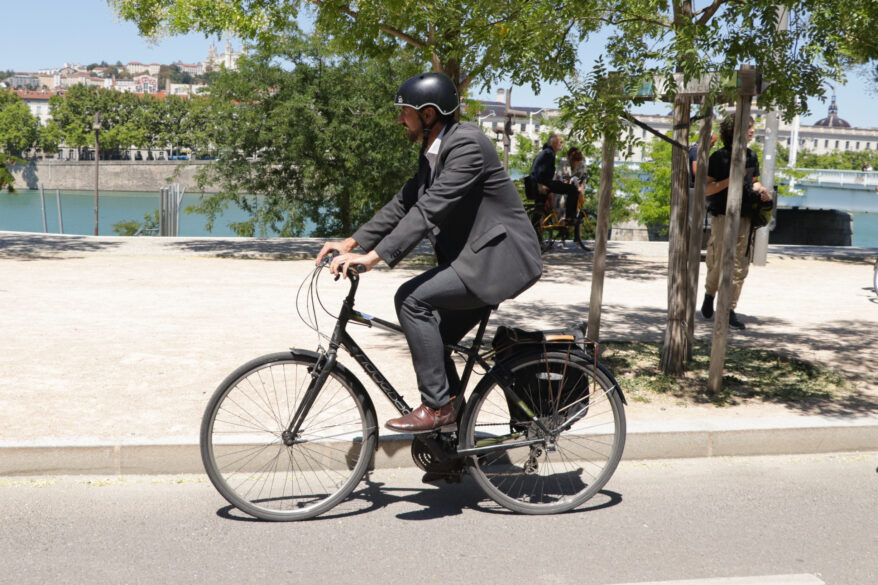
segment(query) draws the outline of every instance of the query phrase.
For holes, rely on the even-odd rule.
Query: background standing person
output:
[[[534,160],[530,174],[531,180],[537,183],[539,192],[546,196],[550,193],[567,195],[565,221],[571,224],[575,222],[576,203],[578,199],[579,191],[576,186],[555,179],[556,163],[556,154],[563,148],[563,138],[556,133],[551,135],[541,151]]]
[[[726,208],[734,135],[735,116],[733,114],[726,117],[719,126],[723,147],[710,155],[706,189],[707,207],[712,216],[711,231],[707,249],[707,276],[705,286],[705,294],[701,310],[703,317],[710,319],[714,313],[713,303],[720,279],[721,269],[721,250],[725,226]],[[738,329],[744,329],[745,325],[738,319],[735,311],[741,292],[743,284],[749,270],[752,237],[750,217],[741,215],[736,242],[733,281],[734,288],[729,316],[729,326]],[[741,210],[745,209],[756,198],[766,202],[771,200],[770,192],[757,181],[759,174],[759,161],[752,149],[746,148],[745,174]],[[753,118],[751,116],[748,131],[748,143],[753,140]]]
[[[387,204],[350,237],[341,242],[326,242],[317,258],[317,264],[332,250],[340,253],[330,264],[330,273],[346,275],[349,265],[360,264],[370,269],[382,260],[392,268],[426,237],[433,243],[439,264],[401,285],[395,296],[396,311],[411,352],[422,404],[410,413],[385,423],[390,430],[414,433],[427,432],[455,422],[456,418],[452,400],[460,384],[458,373],[445,344],[458,342],[495,305],[520,293],[540,279],[542,267],[539,242],[525,212],[518,192],[501,164],[494,145],[474,123],[458,123],[453,116],[459,105],[458,93],[451,79],[441,73],[427,73],[410,78],[399,87],[394,103],[401,108],[398,120],[410,141],[422,143],[418,171]],[[352,253],[358,245],[365,254]]]

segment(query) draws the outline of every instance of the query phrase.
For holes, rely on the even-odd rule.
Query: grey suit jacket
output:
[[[487,304],[496,304],[516,296],[540,278],[542,270],[539,242],[525,212],[517,191],[500,162],[494,145],[474,123],[455,123],[445,129],[432,180],[427,188],[429,168],[422,156],[419,173],[408,181],[393,198],[352,236],[366,252],[373,250],[392,268],[426,237],[433,243],[440,263],[450,265],[473,294]]]

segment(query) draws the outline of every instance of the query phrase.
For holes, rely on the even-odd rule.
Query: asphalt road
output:
[[[254,521],[226,505],[204,476],[165,476],[0,478],[0,560],[0,583],[28,584],[179,583],[303,583],[307,584],[436,583],[572,583],[594,585],[692,580],[696,583],[728,583],[752,585],[781,582],[768,576],[799,575],[782,583],[824,583],[828,585],[870,585],[878,582],[878,453],[837,455],[637,461],[623,462],[604,492],[574,513],[548,517],[512,516],[485,499],[474,483],[423,485],[416,469],[380,470],[372,474],[352,499],[327,515],[308,522],[277,524]]]

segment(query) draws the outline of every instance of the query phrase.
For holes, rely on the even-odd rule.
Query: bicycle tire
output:
[[[259,357],[239,367],[222,382],[209,401],[203,417],[200,435],[202,461],[212,483],[227,501],[245,513],[264,520],[287,521],[306,519],[322,514],[345,499],[354,489],[365,474],[374,454],[378,435],[374,406],[359,381],[338,363],[329,374],[307,415],[294,444],[287,447],[282,438],[312,378],[311,372],[319,357],[316,353],[293,350]]]
[[[498,504],[515,512],[526,514],[551,514],[565,512],[582,504],[602,489],[614,472],[624,450],[626,425],[622,396],[612,375],[601,365],[596,366],[584,353],[550,352],[530,352],[511,357],[504,364],[514,377],[516,393],[551,431],[571,425],[560,434],[552,447],[526,446],[468,456],[469,471],[487,495]],[[462,447],[471,448],[538,437],[541,433],[535,424],[508,402],[504,391],[492,375],[484,377],[473,392],[462,421]],[[556,398],[554,403],[546,398],[549,388]],[[521,437],[502,437],[519,433]]]
[[[545,211],[541,209],[539,205],[534,204],[528,212],[529,219],[536,233],[540,245],[541,253],[543,253],[547,250],[547,246],[550,248],[553,242],[546,243],[545,233],[542,224],[546,216]]]

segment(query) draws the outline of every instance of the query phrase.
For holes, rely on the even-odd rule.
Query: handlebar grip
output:
[[[336,250],[331,250],[322,258],[320,265],[321,267],[325,267],[329,265],[334,257],[340,253]]]

